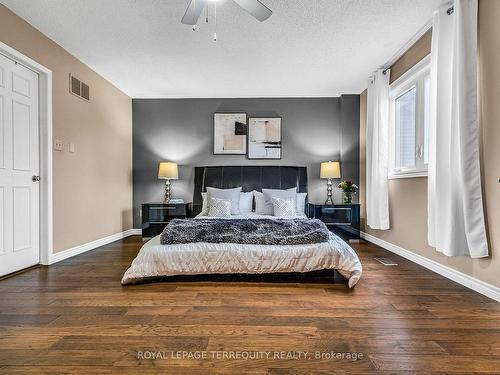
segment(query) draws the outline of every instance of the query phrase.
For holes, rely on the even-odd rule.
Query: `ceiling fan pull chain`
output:
[[[206,23],[209,23],[209,8],[208,3],[205,10],[206,10]]]
[[[214,41],[217,41],[217,2],[214,2],[214,30],[215,28],[214,35]]]
[[[195,13],[196,11],[196,0],[193,0],[193,6]],[[196,25],[195,23],[192,27],[192,30],[195,31],[196,31]]]

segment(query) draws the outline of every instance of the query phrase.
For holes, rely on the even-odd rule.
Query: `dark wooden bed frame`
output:
[[[194,216],[198,215],[201,211],[202,205],[202,192],[206,192],[206,187],[212,187],[225,189],[229,188],[242,187],[242,192],[249,192],[255,190],[260,191],[264,188],[275,189],[287,189],[296,187],[298,192],[307,193],[307,167],[293,166],[207,166],[205,167],[195,167],[193,202],[192,211]]]

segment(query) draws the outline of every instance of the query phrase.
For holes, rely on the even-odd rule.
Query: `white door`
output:
[[[39,182],[35,180],[39,173],[39,124],[38,101],[38,75],[34,72],[0,54],[0,276],[34,265],[39,263]]]

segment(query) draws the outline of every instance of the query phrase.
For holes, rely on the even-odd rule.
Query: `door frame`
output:
[[[40,181],[40,198],[39,202],[40,206],[39,216],[40,238],[40,263],[44,265],[50,264],[50,260],[53,250],[53,195],[52,142],[52,71],[16,50],[5,44],[0,41],[0,53],[31,70],[39,74],[39,163],[41,180]]]

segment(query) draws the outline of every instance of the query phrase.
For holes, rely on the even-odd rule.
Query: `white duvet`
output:
[[[125,273],[122,279],[122,284],[129,284],[149,277],[183,275],[234,273],[251,274],[287,272],[306,272],[325,269],[336,269],[349,280],[349,287],[353,287],[358,281],[362,272],[361,264],[354,250],[345,242],[334,234],[330,233],[328,242],[303,245],[264,245],[221,243],[195,243],[164,245],[160,244],[160,236],[156,236],[144,245],[130,267]],[[238,218],[257,218],[256,214],[250,215],[239,215]]]

